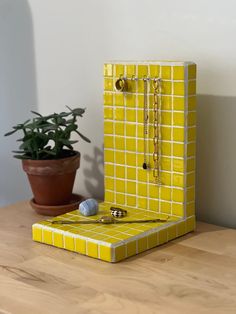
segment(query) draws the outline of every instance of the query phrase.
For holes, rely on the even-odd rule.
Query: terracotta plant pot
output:
[[[60,159],[52,160],[22,160],[23,169],[27,174],[31,187],[34,196],[34,200],[36,204],[43,205],[59,205],[68,204],[71,200],[72,193],[76,172],[80,165],[80,153],[75,151],[75,155],[68,157]]]

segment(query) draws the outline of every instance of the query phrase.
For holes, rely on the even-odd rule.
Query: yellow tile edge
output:
[[[43,243],[78,253],[109,262],[118,262],[127,258],[161,245],[195,230],[195,216],[190,217],[174,222],[169,225],[166,225],[150,232],[147,231],[139,235],[123,241],[113,244],[107,243],[103,241],[95,240],[78,235],[73,235],[68,232],[60,230],[55,231],[51,228],[47,226],[39,224],[34,224],[32,227],[32,236],[34,241]]]

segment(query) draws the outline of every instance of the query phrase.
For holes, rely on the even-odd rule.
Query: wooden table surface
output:
[[[118,313],[162,313],[236,313],[236,230],[228,229],[203,223],[198,223],[196,232],[187,235],[172,242],[116,264],[108,263],[31,241],[31,224],[43,218],[32,211],[27,202],[21,202],[0,209],[0,313],[35,313],[64,313],[68,314],[73,313],[105,313],[109,314]]]

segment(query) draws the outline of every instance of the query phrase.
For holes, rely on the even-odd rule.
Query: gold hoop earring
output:
[[[118,78],[120,79],[116,80],[115,85],[116,90],[122,92],[127,90],[127,81],[123,78]]]

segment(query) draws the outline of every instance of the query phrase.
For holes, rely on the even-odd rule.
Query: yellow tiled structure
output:
[[[146,219],[170,216],[167,223],[146,223],[110,225],[76,225],[66,226],[52,225],[46,221],[33,225],[33,240],[56,246],[110,262],[116,262],[164,243],[195,229],[195,150],[196,128],[196,64],[189,62],[155,61],[157,62],[117,63],[108,63],[104,65],[104,153],[105,199],[99,206],[99,215],[88,219],[97,219],[102,215],[109,214],[109,207],[114,205],[128,210],[128,216],[122,220],[131,219]],[[161,86],[159,97],[160,115],[159,119],[160,123],[159,153],[160,163],[160,184],[155,183],[153,176],[153,164],[152,160],[153,148],[153,90],[151,81],[155,78],[160,78]],[[144,97],[147,99],[148,117],[147,155],[149,167],[146,171],[142,167],[144,159],[143,149],[144,145],[143,131],[144,127],[143,111]],[[115,91],[115,81],[121,77],[127,78],[127,90],[123,92]],[[84,219],[77,210],[58,217],[58,219]],[[147,90],[147,95],[144,95],[144,76],[150,79]]]

